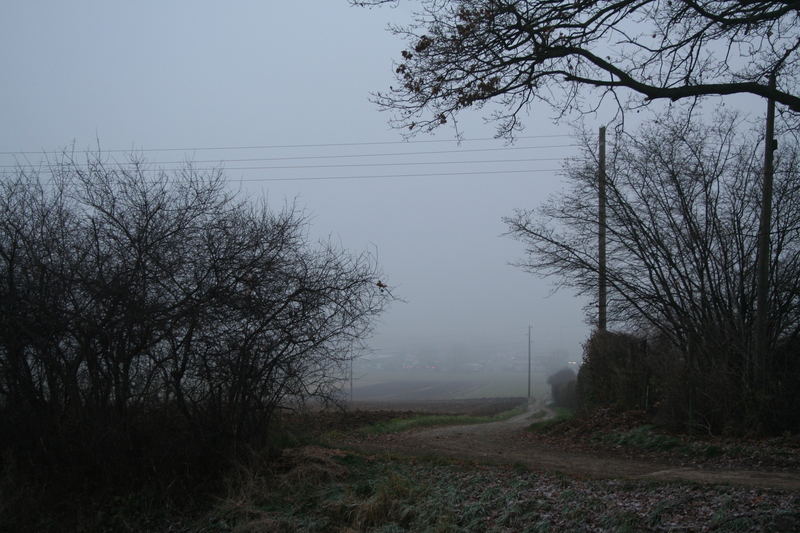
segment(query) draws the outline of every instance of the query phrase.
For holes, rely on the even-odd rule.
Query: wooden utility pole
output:
[[[528,400],[529,404],[531,400],[531,372],[532,368],[531,357],[531,330],[533,326],[529,325],[528,330],[528,396]]]
[[[349,393],[350,399],[350,405],[352,408],[353,398],[353,373],[354,359],[355,358],[351,357],[350,362],[350,369],[349,375],[350,389]]]
[[[768,101],[766,124],[763,180],[762,187],[762,201],[758,239],[757,290],[756,331],[756,351],[755,355],[756,366],[755,370],[759,376],[763,374],[769,343],[769,330],[768,326],[770,261],[771,257],[770,246],[771,217],[773,189],[773,158],[776,142],[774,135],[775,101],[772,97]],[[776,86],[776,76],[774,71],[769,78],[770,89],[774,90]]]
[[[599,191],[598,242],[598,259],[599,263],[598,272],[599,277],[598,284],[598,329],[605,332],[607,325],[607,297],[606,274],[606,155],[605,151],[606,147],[606,127],[600,127],[599,132],[599,154],[598,187]]]

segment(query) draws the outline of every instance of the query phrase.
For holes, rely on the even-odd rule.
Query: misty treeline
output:
[[[304,213],[289,205],[278,211],[230,192],[221,171],[198,171],[189,164],[174,172],[154,169],[134,157],[124,164],[111,164],[102,153],[94,153],[79,161],[67,154],[37,173],[23,167],[0,178],[0,446],[30,454],[46,463],[80,465],[111,471],[130,460],[140,472],[152,467],[183,469],[194,455],[223,454],[235,445],[255,445],[267,438],[277,410],[295,406],[310,399],[335,400],[344,372],[386,299],[377,286],[378,268],[371,254],[351,254],[332,244],[311,242]]]
[[[612,333],[598,332],[587,342],[578,387],[584,405],[617,405],[651,410],[668,422],[714,432],[800,430],[800,163],[796,138],[782,135],[776,151],[769,281],[768,350],[759,354],[755,339],[757,247],[763,173],[763,138],[731,114],[717,113],[705,123],[684,113],[667,114],[632,133],[618,131],[608,148],[607,179],[607,248],[608,312]],[[596,307],[598,284],[598,169],[596,137],[584,136],[583,153],[565,166],[568,189],[535,210],[520,210],[506,220],[511,234],[526,245],[526,255],[520,266],[529,271],[558,277],[561,283],[591,297]]]

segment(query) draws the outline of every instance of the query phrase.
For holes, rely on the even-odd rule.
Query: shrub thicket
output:
[[[4,475],[25,465],[42,477],[64,476],[81,485],[125,484],[146,477],[165,482],[208,473],[233,448],[266,442],[276,411],[315,398],[334,400],[345,368],[386,298],[376,285],[377,267],[368,255],[351,255],[330,244],[309,242],[303,215],[291,206],[278,212],[228,194],[221,172],[198,172],[189,165],[177,172],[157,171],[138,161],[112,166],[96,154],[79,163],[68,157],[35,175],[23,170],[0,178],[0,447],[10,459],[3,462]]]
[[[644,340],[631,335],[605,332],[597,332],[585,343],[583,364],[579,372],[577,389],[581,407],[586,408],[605,406],[615,406],[625,409],[647,410],[650,402],[650,387],[648,366],[646,360],[646,344]]]
[[[553,403],[557,406],[570,408],[574,409],[577,405],[576,384],[576,374],[572,369],[567,367],[560,370],[550,376],[547,381],[551,388],[551,395]]]
[[[584,361],[579,373],[577,387],[579,406],[584,410],[611,406],[623,409],[647,411],[662,423],[679,428],[712,433],[731,432],[763,432],[800,431],[800,402],[796,393],[800,388],[800,370],[797,366],[798,346],[788,342],[781,345],[772,356],[773,369],[763,389],[768,393],[769,409],[752,404],[737,370],[731,363],[732,357],[724,352],[717,354],[716,365],[699,367],[697,361],[658,336],[647,338],[626,334],[597,331],[584,345]]]

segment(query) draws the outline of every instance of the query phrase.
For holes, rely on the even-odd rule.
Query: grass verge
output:
[[[552,409],[555,415],[553,418],[535,422],[528,427],[528,430],[534,432],[545,432],[570,420],[575,416],[575,411],[572,409],[564,407],[554,407]]]
[[[288,463],[256,475],[264,478],[260,483],[247,478],[244,489],[233,490],[206,522],[208,532],[304,531],[309,532],[365,531],[386,533],[413,532],[596,531],[650,531],[679,530],[702,531],[719,524],[724,529],[736,524],[737,531],[794,531],[800,524],[800,494],[752,489],[638,481],[581,480],[563,476],[523,471],[510,467],[449,463],[408,458],[377,457],[307,446],[288,455]]]
[[[491,416],[449,415],[420,415],[408,418],[397,418],[363,427],[357,431],[362,434],[373,435],[396,433],[418,428],[437,426],[479,424],[506,420],[525,412],[525,405]]]
[[[645,412],[637,411],[619,411],[611,409],[597,409],[570,417],[568,411],[559,412],[557,418],[531,425],[529,437],[540,443],[559,448],[619,454],[629,457],[644,458],[660,462],[669,462],[677,466],[705,466],[716,468],[755,470],[772,469],[795,471],[800,467],[800,435],[786,434],[780,437],[765,438],[709,437],[671,431],[667,428],[653,424]]]
[[[725,449],[717,445],[700,441],[695,442],[677,437],[660,431],[655,426],[647,424],[624,431],[597,434],[593,439],[607,445],[630,448],[648,451],[672,452],[681,456],[709,459],[725,454]]]
[[[597,437],[602,443],[619,446],[626,446],[646,450],[669,450],[681,447],[681,441],[676,437],[662,433],[657,432],[654,425],[643,425],[624,431],[617,431],[600,435]]]

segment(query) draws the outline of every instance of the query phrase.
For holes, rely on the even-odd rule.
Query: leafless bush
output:
[[[203,443],[211,448],[265,437],[276,409],[293,406],[312,398],[334,399],[346,367],[386,300],[377,286],[377,265],[369,254],[350,254],[329,243],[311,244],[303,214],[290,205],[279,212],[230,195],[220,172],[199,172],[188,165],[176,172],[155,171],[139,160],[113,166],[99,154],[89,154],[82,163],[66,155],[39,174],[22,169],[0,179],[0,400],[2,444],[36,449],[46,458],[83,451],[89,457],[102,451],[97,462],[114,465],[114,457],[183,446],[181,455]]]

